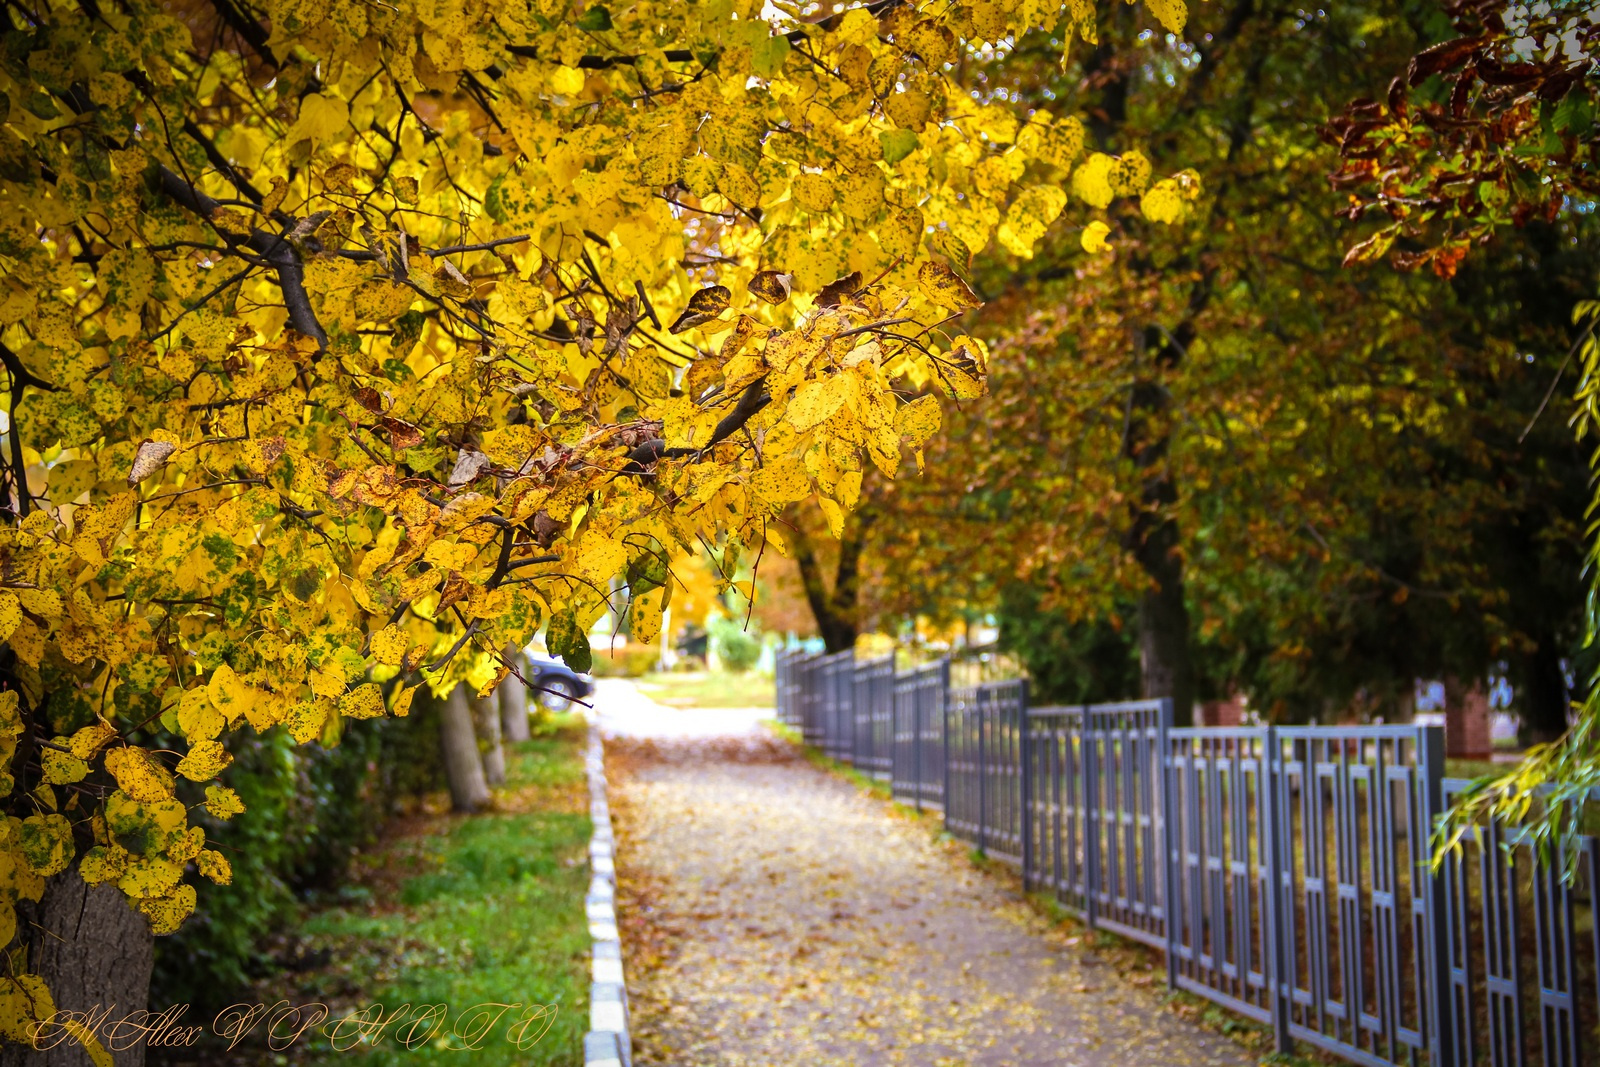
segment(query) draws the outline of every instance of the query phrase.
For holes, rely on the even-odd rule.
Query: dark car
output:
[[[552,712],[563,712],[576,700],[587,700],[594,692],[594,682],[589,676],[575,672],[559,661],[528,655],[525,673],[532,698]]]

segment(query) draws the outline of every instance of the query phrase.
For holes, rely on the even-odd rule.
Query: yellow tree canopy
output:
[[[973,50],[1002,54],[1033,26],[1094,39],[1091,0],[876,3],[843,10],[741,0],[649,0],[610,8],[565,0],[281,0],[171,4],[10,4],[0,55],[0,345],[5,387],[8,521],[0,530],[0,793],[0,945],[13,939],[14,905],[74,862],[90,883],[114,883],[165,933],[194,907],[188,870],[225,882],[230,868],[190,822],[176,780],[204,783],[210,813],[226,819],[240,804],[215,778],[230,760],[221,738],[242,724],[332,742],[343,719],[405,713],[418,684],[493,686],[506,670],[497,653],[546,627],[549,647],[582,667],[588,627],[621,589],[634,635],[648,641],[673,590],[668,559],[688,549],[782,543],[771,522],[783,506],[817,492],[834,527],[855,501],[866,462],[890,475],[939,428],[933,388],[964,398],[983,392],[986,351],[953,324],[979,301],[960,274],[991,239],[1023,256],[1074,199],[1089,250],[1104,245],[1097,217],[1115,197],[1140,197],[1150,217],[1173,221],[1196,192],[1192,174],[1154,180],[1144,156],[1089,153],[1077,118],[1019,110],[961,76]],[[16,956],[0,990],[0,1034],[19,1041],[50,1008],[48,991]],[[1182,32],[1182,0],[1146,0],[1167,31]]]

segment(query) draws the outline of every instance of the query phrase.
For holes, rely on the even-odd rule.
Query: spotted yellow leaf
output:
[[[214,883],[224,885],[232,884],[232,868],[227,858],[217,851],[207,849],[200,852],[196,860],[200,873]]]
[[[173,780],[171,774],[156,761],[155,757],[141,748],[126,746],[112,749],[105,757],[105,765],[116,780],[120,789],[137,801],[150,802],[168,799],[173,795]]]
[[[245,810],[244,806],[237,793],[230,788],[220,785],[215,784],[206,786],[205,797],[205,807],[212,816],[226,821]]]
[[[178,886],[168,895],[142,898],[135,901],[135,906],[148,919],[152,932],[158,936],[175,932],[193,911],[197,900],[196,892],[193,886],[184,884]]]
[[[979,307],[982,303],[965,281],[946,265],[933,261],[922,263],[918,270],[918,283],[923,292],[939,306],[960,311]]]
[[[176,767],[177,773],[192,781],[207,781],[217,776],[231,761],[231,756],[217,740],[193,742],[188,752],[179,762]]]
[[[398,665],[403,662],[409,643],[409,634],[398,624],[391,624],[371,636],[371,652],[377,662],[390,665]]]

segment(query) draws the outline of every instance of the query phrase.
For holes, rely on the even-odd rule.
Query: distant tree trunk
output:
[[[19,907],[19,921],[30,970],[45,978],[57,1010],[79,1012],[100,1008],[113,1020],[147,1008],[153,957],[153,938],[147,920],[129,905],[125,896],[112,885],[87,886],[74,866],[48,880],[40,903]],[[10,1044],[0,1051],[0,1067],[93,1067],[81,1045],[67,1038],[48,1050],[35,1052]],[[145,1043],[141,1040],[129,1048],[110,1052],[117,1067],[142,1067],[145,1061]],[[177,1025],[192,1025],[204,1021],[183,1017]]]
[[[827,651],[831,653],[854,648],[859,629],[858,604],[861,556],[865,547],[867,535],[877,516],[876,510],[863,499],[855,511],[845,515],[833,582],[830,590],[824,575],[824,568],[810,539],[799,519],[798,505],[792,506],[789,515],[791,522],[785,532],[801,574],[804,591]]]
[[[1190,621],[1186,605],[1181,557],[1175,552],[1179,537],[1176,523],[1165,519],[1135,547],[1135,555],[1142,568],[1155,584],[1141,595],[1138,612],[1141,690],[1145,698],[1168,697],[1173,699],[1175,723],[1186,726],[1193,720],[1194,674],[1189,642]]]
[[[1125,542],[1151,583],[1140,599],[1138,616],[1142,695],[1146,698],[1171,697],[1175,723],[1186,726],[1193,722],[1194,670],[1190,647],[1189,618],[1186,604],[1179,527],[1167,511],[1179,498],[1168,460],[1170,438],[1164,426],[1172,396],[1151,370],[1176,364],[1192,331],[1179,327],[1182,341],[1149,330],[1137,338],[1134,364],[1137,378],[1130,395],[1123,453],[1140,473],[1140,498],[1134,506]],[[1138,357],[1151,354],[1149,362]]]
[[[454,810],[469,813],[477,811],[490,801],[490,793],[474,727],[472,710],[469,703],[470,694],[465,686],[457,686],[440,707],[440,738],[444,764]]]
[[[501,735],[500,703],[493,694],[483,698],[469,693],[475,729],[485,780],[489,786],[503,785],[506,780],[506,764]]]
[[[1558,740],[1568,729],[1568,712],[1569,696],[1561,667],[1559,649],[1552,635],[1541,635],[1535,649],[1525,657],[1517,687],[1517,700],[1519,707],[1518,743],[1525,746]]]
[[[528,693],[526,685],[516,674],[510,674],[502,681],[497,691],[499,703],[503,737],[506,742],[515,743],[530,740]],[[525,667],[525,662],[519,649],[510,646],[506,651],[507,659],[521,670]]]

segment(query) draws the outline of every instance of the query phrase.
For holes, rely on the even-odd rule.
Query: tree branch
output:
[[[276,273],[291,325],[299,332],[315,339],[321,349],[327,347],[327,335],[315,316],[304,283],[304,265],[285,235],[254,229],[246,236],[219,229],[217,229],[232,248],[241,245],[256,252]],[[161,165],[160,174],[163,190],[174,200],[191,211],[209,220],[220,206],[219,202],[202,192],[165,165]]]

